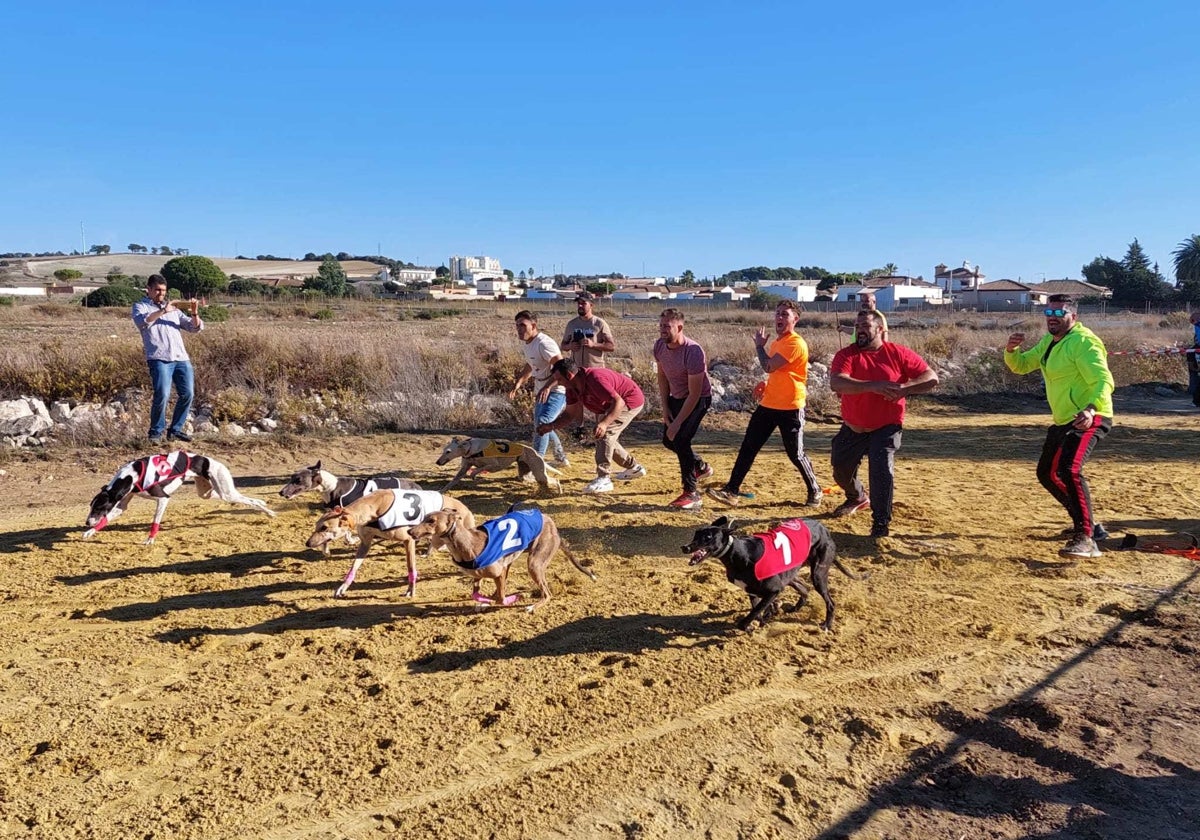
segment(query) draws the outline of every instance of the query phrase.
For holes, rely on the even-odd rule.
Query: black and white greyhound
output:
[[[233,477],[226,466],[212,458],[194,453],[179,450],[174,452],[143,457],[123,465],[108,484],[92,499],[83,537],[90,538],[120,516],[135,495],[156,500],[157,507],[146,543],[152,545],[160,529],[160,524],[172,494],[189,478],[194,479],[199,497],[208,499],[215,496],[223,501],[255,507],[272,517],[276,515],[264,501],[243,495],[236,489]]]
[[[302,468],[294,473],[287,484],[279,491],[279,495],[289,500],[303,493],[314,490],[320,493],[322,501],[327,508],[345,507],[373,492],[386,489],[401,490],[421,490],[420,485],[412,480],[390,476],[376,476],[368,478],[340,478],[323,468],[320,460],[314,466]]]

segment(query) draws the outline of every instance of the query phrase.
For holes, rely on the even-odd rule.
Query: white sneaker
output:
[[[584,493],[593,494],[603,493],[612,491],[614,487],[613,483],[610,477],[606,476],[600,476],[589,483],[583,490]]]
[[[565,454],[548,462],[556,468],[566,468],[570,466],[570,462]]]
[[[632,467],[616,474],[615,479],[623,481],[630,481],[647,475],[647,471],[642,465],[636,465]]]

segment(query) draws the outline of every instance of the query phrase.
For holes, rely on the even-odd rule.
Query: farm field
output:
[[[350,562],[344,546],[327,559],[303,546],[318,513],[314,497],[284,501],[276,494],[291,471],[318,458],[340,475],[391,469],[438,489],[452,471],[433,464],[447,433],[295,438],[292,445],[199,440],[192,448],[227,462],[245,493],[269,500],[278,518],[177,493],[155,546],[142,546],[154,507],[145,499],[92,541],[80,539],[88,501],[133,450],[64,448],[5,462],[0,484],[0,598],[0,835],[17,838],[470,838],[1097,837],[1182,838],[1200,836],[1200,581],[1200,564],[1176,556],[1111,550],[1091,561],[1059,559],[1064,516],[1035,481],[1034,467],[1049,412],[1033,396],[975,412],[951,401],[915,401],[898,459],[893,537],[869,541],[869,518],[829,519],[836,495],[817,516],[831,528],[845,564],[872,575],[865,583],[830,574],[838,615],[835,633],[821,634],[819,599],[749,635],[729,631],[748,605],[713,561],[690,569],[680,546],[725,508],[668,512],[679,485],[675,459],[657,443],[658,423],[635,424],[629,442],[651,474],[602,498],[577,493],[591,475],[589,451],[573,449],[563,496],[539,500],[599,578],[589,582],[558,555],[549,568],[554,600],[539,610],[474,610],[467,583],[443,554],[422,561],[416,599],[404,599],[404,561],[393,547],[376,545],[346,599],[330,597]],[[1200,532],[1200,418],[1183,399],[1135,402],[1122,389],[1114,431],[1098,448],[1089,472],[1100,517],[1114,535]],[[803,485],[772,441],[747,480],[758,496],[732,513],[751,531],[797,514]],[[530,490],[513,475],[488,475],[455,493],[482,517],[496,516]],[[732,465],[746,415],[712,417],[697,442],[722,479]],[[813,423],[805,436],[819,476],[828,484],[830,424]],[[519,561],[510,580],[529,595],[530,577]]]

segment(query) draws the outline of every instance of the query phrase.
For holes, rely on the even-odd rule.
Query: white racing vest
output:
[[[393,498],[391,505],[377,520],[365,524],[383,530],[413,526],[420,523],[428,514],[440,511],[443,507],[443,495],[436,491],[414,490],[389,490]]]

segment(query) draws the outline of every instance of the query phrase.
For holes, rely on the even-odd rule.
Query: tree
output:
[[[53,272],[53,276],[60,282],[65,282],[74,279],[81,278],[83,275],[81,271],[74,269],[59,269]]]
[[[228,279],[224,272],[209,258],[198,256],[184,256],[173,258],[165,263],[160,272],[167,282],[169,288],[178,289],[183,298],[203,297],[226,288],[228,284]]]
[[[326,253],[323,258],[316,276],[306,278],[302,286],[303,290],[314,290],[333,297],[341,297],[346,295],[348,288],[346,273],[336,258],[331,254]]]
[[[1115,289],[1124,282],[1125,270],[1121,263],[1108,257],[1098,256],[1080,270],[1088,283],[1111,289]]]
[[[536,278],[536,273],[534,267],[527,268],[527,275],[528,279],[532,280]]]
[[[514,280],[514,273],[509,269],[503,269],[503,273],[510,282]]]
[[[680,284],[684,286],[691,286],[695,284],[695,275],[690,269],[682,272],[679,278]]]
[[[1168,296],[1169,290],[1160,274],[1156,270],[1151,268],[1150,261],[1136,238],[1129,246],[1126,255],[1121,264],[1124,271],[1123,283],[1114,288],[1114,299],[1137,303],[1161,301]]]
[[[590,283],[585,286],[585,290],[597,296],[608,296],[612,294],[616,288],[615,284],[599,282]]]
[[[450,274],[450,270],[445,265],[439,265],[435,270],[435,277],[440,279],[443,278],[448,278]]]
[[[1180,243],[1176,250],[1172,252],[1174,263],[1177,287],[1183,300],[1193,305],[1200,304],[1200,234],[1195,234]]]
[[[888,262],[883,268],[884,273],[885,271],[886,276],[895,276],[899,270],[898,266],[894,263]]]
[[[128,251],[135,254],[143,252],[146,250],[145,246],[139,245],[141,244],[132,243],[127,246]]]
[[[163,245],[165,246],[159,246],[159,253],[163,255],[173,255],[173,251],[170,247]]]
[[[107,255],[111,250],[109,245],[101,245],[97,244],[90,247],[88,252],[99,255]]]

